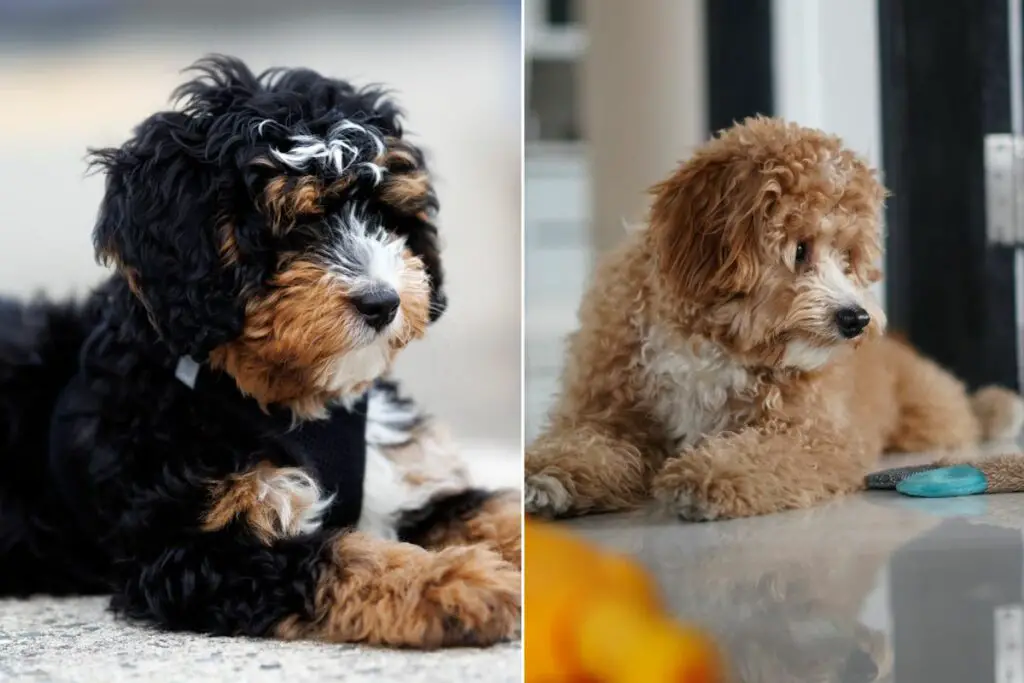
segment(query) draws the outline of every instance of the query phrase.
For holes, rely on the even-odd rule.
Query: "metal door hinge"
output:
[[[1020,604],[996,607],[994,613],[994,626],[996,681],[1000,683],[1024,683],[1024,610]]]
[[[1011,134],[991,134],[984,137],[986,231],[988,242],[1014,246],[1024,246],[1024,137]]]

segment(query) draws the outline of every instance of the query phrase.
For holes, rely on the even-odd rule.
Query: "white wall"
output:
[[[774,73],[776,80],[776,113],[802,124],[821,128],[841,135],[849,145],[863,154],[875,165],[881,165],[881,135],[878,37],[875,0],[775,0],[773,4]]]
[[[880,65],[876,0],[774,0],[772,13],[774,54],[775,108],[778,115],[806,126],[816,127],[841,136],[847,145],[864,155],[871,164],[878,168],[882,166],[882,143],[880,93]],[[879,289],[879,297],[884,301],[884,291]]]

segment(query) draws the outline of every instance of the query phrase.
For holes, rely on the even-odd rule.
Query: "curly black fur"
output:
[[[398,535],[401,540],[419,544],[431,530],[439,526],[448,526],[453,523],[464,522],[475,514],[490,500],[496,496],[494,492],[478,489],[469,489],[455,494],[437,496],[419,509],[409,511],[402,515],[397,525]]]
[[[351,121],[367,127],[379,136],[403,137],[399,110],[382,88],[357,88],[343,81],[328,79],[309,69],[272,69],[256,76],[242,62],[224,57],[210,57],[192,67],[200,76],[176,89],[174,99],[184,105],[178,110],[155,113],[136,128],[134,136],[119,148],[95,150],[92,154],[92,167],[106,172],[107,186],[93,238],[99,255],[113,259],[135,274],[141,298],[163,343],[174,353],[200,358],[241,332],[246,299],[269,280],[281,251],[296,245],[283,238],[274,236],[254,204],[269,181],[283,170],[253,163],[257,159],[270,157],[270,150],[290,147],[295,134],[325,135],[340,122]],[[374,187],[372,173],[361,172],[345,193],[334,198],[326,213],[345,205],[362,204],[424,260],[434,291],[434,320],[444,310],[443,277],[435,228],[420,215],[438,209],[433,194],[412,210],[399,210],[380,200],[383,188]],[[219,217],[230,218],[237,231],[238,262],[235,268],[225,269],[218,256],[217,233],[214,222]],[[421,154],[417,165],[426,168]]]
[[[264,635],[289,614],[313,620],[313,593],[325,561],[326,541],[339,530],[326,528],[266,546],[238,520],[214,532],[200,528],[213,484],[267,461],[276,466],[298,466],[293,452],[258,431],[220,396],[191,389],[175,377],[176,363],[187,354],[201,363],[215,349],[242,334],[248,301],[268,291],[285,255],[322,251],[325,219],[354,207],[396,236],[424,262],[432,290],[432,319],[444,309],[442,269],[432,217],[437,206],[432,190],[398,205],[386,199],[388,185],[412,168],[397,164],[382,176],[370,166],[347,169],[350,182],[339,192],[322,198],[317,215],[296,217],[297,229],[276,230],[258,204],[270,181],[290,182],[303,173],[273,161],[297,147],[296,135],[327,137],[338,125],[353,122],[369,133],[359,144],[403,139],[398,110],[381,88],[358,88],[307,70],[272,70],[257,76],[233,58],[213,57],[197,63],[198,76],[176,92],[183,106],[148,117],[121,148],[95,151],[92,162],[106,174],[107,184],[94,235],[97,254],[117,267],[117,272],[80,304],[0,302],[0,594],[114,592],[113,606],[119,613],[166,627],[220,634]],[[226,261],[219,224],[227,220],[233,228],[232,258]],[[345,175],[328,164],[315,172],[325,186]],[[422,153],[408,145],[414,168],[425,169]]]

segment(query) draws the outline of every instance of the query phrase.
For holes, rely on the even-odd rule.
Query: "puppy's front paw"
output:
[[[534,516],[552,518],[563,515],[569,511],[572,503],[572,498],[568,489],[559,478],[546,471],[526,476],[524,488],[524,505],[526,513]]]
[[[435,552],[412,544],[384,541],[356,532],[343,535],[333,546],[333,562],[325,566],[318,586],[315,619],[287,618],[277,629],[278,635],[286,639],[307,638],[336,642],[432,649],[455,646],[484,646],[509,640],[521,634],[522,574],[518,567],[504,560],[495,552],[480,545],[452,546]]]
[[[434,603],[435,609],[431,616],[439,620],[443,630],[443,644],[447,646],[484,646],[513,639],[521,633],[521,573],[514,565],[501,559],[496,553],[478,546],[460,548],[449,548],[438,553],[438,568],[441,572],[424,593],[425,599]]]
[[[681,482],[674,484],[663,483],[655,481],[653,489],[655,499],[684,521],[698,522],[715,520],[728,517],[721,502],[714,496],[710,496],[695,482]]]
[[[655,499],[667,507],[682,520],[697,522],[750,516],[760,514],[751,487],[741,478],[725,472],[717,473],[704,468],[699,456],[685,455],[667,462],[652,483],[652,492]]]

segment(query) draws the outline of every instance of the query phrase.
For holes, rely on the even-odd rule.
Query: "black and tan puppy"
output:
[[[215,56],[197,63],[198,75],[177,91],[178,108],[149,116],[122,147],[93,152],[93,163],[106,174],[106,189],[94,235],[97,256],[115,269],[113,275],[80,305],[0,303],[0,595],[111,592],[117,613],[168,629],[422,647],[494,643],[516,634],[520,619],[520,511],[518,495],[475,490],[439,430],[385,378],[397,352],[424,333],[446,306],[434,218],[437,203],[422,152],[403,138],[398,111],[382,90],[357,88],[307,70],[274,70],[257,76],[236,60]]]

